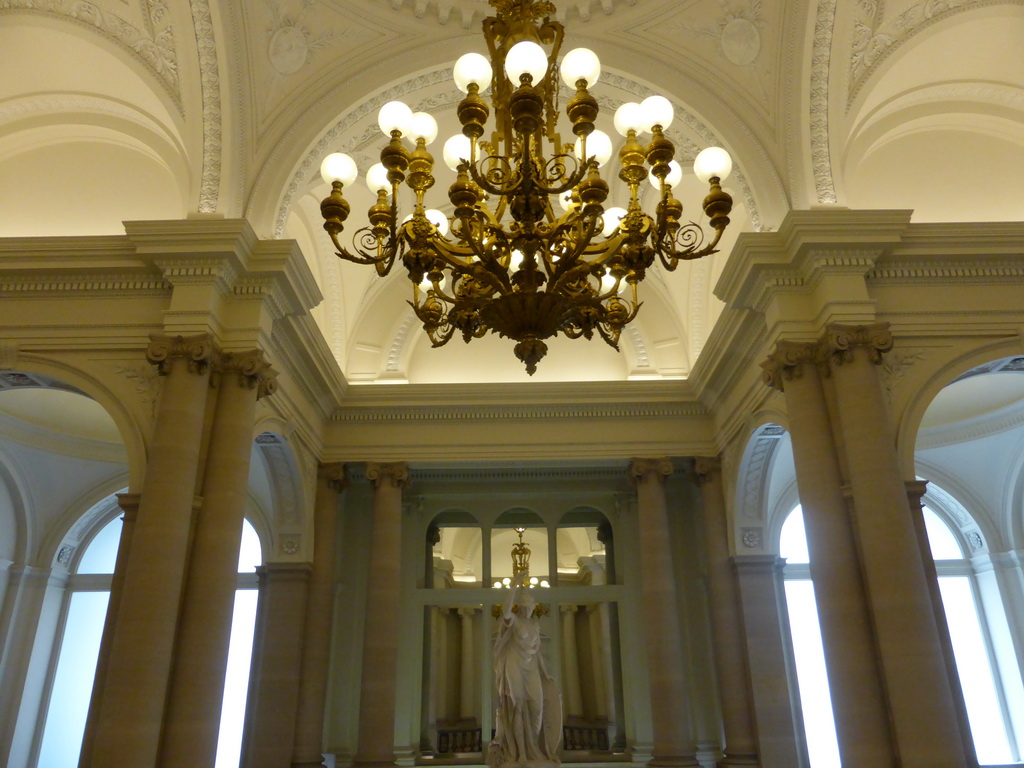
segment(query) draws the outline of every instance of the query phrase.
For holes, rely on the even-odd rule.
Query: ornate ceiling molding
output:
[[[198,52],[202,101],[203,133],[202,169],[199,194],[198,209],[199,213],[215,213],[218,208],[221,177],[222,139],[222,115],[217,51],[212,19],[208,0],[191,0],[190,4]],[[146,0],[150,2],[166,2],[166,0]]]
[[[458,21],[464,29],[470,29],[474,21],[494,14],[494,10],[487,0],[408,0],[390,0],[390,5],[393,10],[400,11],[406,6],[411,6],[417,19],[430,18],[442,26],[454,21]],[[638,0],[575,0],[571,3],[567,0],[561,0],[555,15],[562,23],[571,15],[589,22],[595,13],[610,15],[616,10],[616,6],[635,6]]]
[[[112,10],[101,8],[98,4],[84,0],[68,3],[63,0],[0,0],[0,16],[9,13],[28,13],[59,18],[103,35],[133,56],[156,77],[173,101],[180,113],[184,114],[183,110],[174,33],[167,0],[136,0],[145,29],[141,29]]]
[[[812,171],[818,203],[828,204],[837,203],[831,160],[829,140],[829,89],[833,34],[836,12],[837,0],[819,0],[814,30],[810,82],[810,142]]]
[[[419,405],[401,405],[381,407],[340,407],[331,417],[332,421],[342,423],[388,422],[446,422],[483,420],[490,421],[509,421],[567,419],[654,419],[703,417],[707,415],[706,409],[698,403],[604,403],[600,404],[567,404],[545,405],[520,404],[423,406]]]

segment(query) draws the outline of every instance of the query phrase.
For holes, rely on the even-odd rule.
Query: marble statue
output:
[[[558,750],[562,730],[560,694],[553,679],[547,670],[542,656],[539,620],[534,614],[535,602],[530,590],[525,586],[527,574],[523,571],[514,577],[501,618],[501,623],[494,649],[496,684],[498,695],[494,739],[490,745],[487,762],[490,768],[541,768],[559,765]]]

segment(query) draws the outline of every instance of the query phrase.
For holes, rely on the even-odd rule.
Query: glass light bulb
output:
[[[595,129],[587,138],[587,154],[596,158],[599,167],[604,166],[612,156],[613,151],[613,147],[611,139],[608,135],[601,131]],[[577,158],[584,159],[582,155],[582,138],[577,138],[575,145],[575,153]]]
[[[644,115],[640,104],[633,102],[629,102],[621,105],[617,110],[614,117],[614,127],[621,135],[626,136],[631,129],[640,132],[644,130]]]
[[[433,284],[429,277],[429,273],[424,276],[423,280],[419,284],[419,288],[421,292],[425,293],[433,288]],[[447,287],[447,275],[439,282],[439,287],[442,291]]]
[[[602,229],[602,233],[605,237],[609,237],[617,231],[620,225],[622,218],[626,216],[627,211],[620,207],[610,207],[604,211],[602,218],[603,225]]]
[[[566,192],[566,193],[558,195],[558,202],[563,212],[568,212],[574,205],[572,198],[572,192]]]
[[[423,112],[419,112],[412,115],[412,120],[409,134],[411,138],[417,139],[422,137],[427,145],[431,144],[436,138],[438,133],[438,126],[436,121],[429,113]]]
[[[528,73],[532,75],[533,83],[537,84],[547,71],[548,64],[546,52],[540,45],[531,41],[524,40],[517,43],[508,51],[505,61],[505,73],[514,85],[518,85],[522,74]]]
[[[661,125],[662,129],[667,129],[672,123],[674,116],[674,111],[670,101],[665,97],[658,95],[654,95],[644,99],[640,104],[640,106],[644,114],[645,125],[644,130],[650,132],[654,125]]]
[[[607,293],[615,288],[616,280],[610,273],[605,273],[601,278],[601,293]],[[617,293],[621,293],[624,291],[627,284],[625,280],[619,281],[619,287]]]
[[[507,586],[511,583],[511,578],[507,577],[502,578],[502,583]]]
[[[468,93],[470,83],[476,83],[479,87],[481,92],[485,91],[490,85],[492,77],[492,68],[490,62],[482,55],[478,53],[467,53],[458,59],[453,69],[453,78],[458,88],[464,93]]]
[[[594,52],[586,48],[576,48],[566,54],[562,60],[560,70],[563,81],[571,88],[576,88],[577,81],[581,79],[585,80],[588,87],[593,85],[598,81],[601,71],[600,61]]]
[[[540,585],[543,588],[549,588],[550,586],[549,582],[546,580],[541,580]]]
[[[494,588],[499,589],[503,586],[502,585],[501,581],[494,581],[493,586]]]
[[[449,229],[449,224],[448,219],[442,211],[435,209],[426,209],[425,214],[426,218],[434,225],[442,236],[447,236]]]
[[[668,186],[675,187],[681,181],[683,174],[683,170],[680,164],[673,159],[669,164],[669,172],[666,176],[665,180]],[[650,175],[646,179],[654,189],[660,192],[662,186],[656,176]]]
[[[368,170],[365,177],[368,188],[374,192],[384,189],[390,193],[392,186],[387,176],[387,170],[383,164],[377,163]]]
[[[408,133],[412,127],[413,115],[411,108],[407,105],[400,101],[393,101],[385,104],[378,113],[378,124],[383,133],[390,137],[393,130],[398,130],[404,135]]]
[[[694,172],[699,179],[706,183],[713,177],[718,177],[720,181],[724,181],[732,171],[732,160],[727,151],[719,147],[708,147],[698,154],[694,162]]]
[[[351,185],[358,176],[358,170],[355,161],[345,153],[332,153],[323,160],[321,166],[321,175],[325,182],[330,183],[336,180],[341,182],[345,186]]]
[[[462,134],[456,134],[449,138],[443,146],[443,158],[445,163],[451,170],[456,171],[462,160],[470,161],[471,151],[471,143],[469,138]]]
[[[529,581],[530,581],[530,584],[534,586],[538,584],[540,580],[536,577],[531,577]]]
[[[524,255],[521,250],[516,249],[511,252],[511,255],[509,271],[513,272],[519,269],[524,260]]]

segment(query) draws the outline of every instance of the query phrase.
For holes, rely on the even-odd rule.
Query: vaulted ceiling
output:
[[[333,150],[350,151],[365,171],[380,150],[377,107],[395,97],[438,117],[442,138],[456,132],[451,65],[462,52],[484,49],[478,27],[490,8],[484,0],[266,0],[241,3],[212,0],[1,0],[0,5],[0,237],[123,233],[121,221],[199,216],[247,217],[262,237],[297,239],[326,298],[314,315],[349,382],[527,381],[506,340],[491,338],[431,350],[407,305],[408,283],[400,273],[380,280],[369,269],[338,261],[321,227],[318,203],[328,190],[317,174],[321,158]],[[680,378],[688,375],[722,309],[713,289],[738,232],[778,227],[788,210],[824,205],[911,208],[917,221],[1021,219],[1024,209],[1024,7],[1022,0],[807,0],[785,3],[741,0],[557,0],[569,46],[589,46],[603,59],[604,75],[593,91],[604,107],[599,122],[611,136],[610,118],[617,104],[661,91],[675,104],[677,118],[669,132],[686,160],[707,144],[724,145],[734,157],[737,172],[726,182],[738,204],[722,252],[669,273],[656,269],[641,289],[644,306],[617,353],[599,341],[557,341],[533,379],[552,381]],[[702,185],[688,174],[678,197],[697,220]],[[348,195],[356,222],[371,202],[364,186]],[[441,168],[437,188],[449,184]]]

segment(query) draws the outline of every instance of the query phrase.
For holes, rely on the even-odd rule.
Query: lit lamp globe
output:
[[[384,190],[390,193],[392,185],[388,179],[387,170],[384,165],[380,163],[375,163],[367,172],[365,177],[368,189],[374,192]]]
[[[481,92],[486,90],[489,86],[492,78],[492,69],[489,61],[482,55],[478,53],[467,53],[458,59],[453,70],[453,78],[457,87],[464,93],[468,93],[470,83],[476,83],[479,87]]]
[[[602,228],[602,233],[606,238],[615,233],[619,228],[622,218],[626,216],[627,211],[620,207],[610,207],[604,211],[602,218],[603,227]]]
[[[524,40],[512,46],[507,53],[505,63],[505,72],[510,81],[515,84],[520,84],[522,75],[527,74],[531,75],[533,83],[538,83],[547,71],[548,64],[546,52],[540,45],[531,41]]]
[[[644,131],[650,132],[655,125],[660,125],[663,130],[667,129],[672,123],[674,116],[674,111],[670,101],[664,97],[657,94],[644,99],[640,104],[644,117]]]
[[[627,136],[630,130],[635,131],[639,133],[645,130],[645,122],[643,110],[640,104],[633,102],[629,102],[621,105],[616,111],[614,118],[614,128],[623,136]]]
[[[595,129],[587,138],[587,154],[595,158],[599,167],[603,167],[612,156],[613,148],[611,139],[608,135],[601,131]],[[575,154],[577,158],[584,160],[582,152],[582,138],[577,138],[575,145]]]
[[[586,48],[578,48],[571,51],[564,56],[561,63],[560,70],[563,81],[571,88],[576,88],[578,80],[585,80],[588,87],[593,86],[598,80],[601,73],[600,61],[594,52]]]
[[[449,229],[449,224],[447,216],[439,210],[435,209],[428,209],[424,212],[426,217],[434,226],[442,237],[447,236]]]
[[[332,153],[323,160],[321,166],[321,175],[324,181],[329,184],[335,181],[339,181],[345,186],[351,185],[358,176],[358,170],[355,161],[345,153]]]
[[[438,133],[438,126],[436,121],[429,113],[423,112],[413,113],[409,134],[412,139],[416,140],[422,137],[427,145],[431,144],[436,138]]]
[[[471,155],[471,143],[469,138],[462,134],[456,134],[449,138],[444,144],[442,153],[445,164],[453,171],[457,171],[460,164],[464,160],[469,163]]]
[[[665,183],[670,187],[674,187],[681,181],[683,174],[683,169],[677,161],[673,160],[669,162],[669,172],[665,178]],[[655,175],[649,175],[647,180],[654,189],[660,192],[661,188],[661,184]]]
[[[378,124],[381,130],[386,136],[390,137],[393,131],[398,130],[404,135],[411,131],[413,120],[413,113],[409,106],[400,101],[391,101],[382,106],[378,114]]]
[[[716,176],[720,182],[725,180],[732,171],[732,160],[727,151],[719,147],[708,147],[698,154],[694,162],[694,172],[699,179],[706,183]]]

